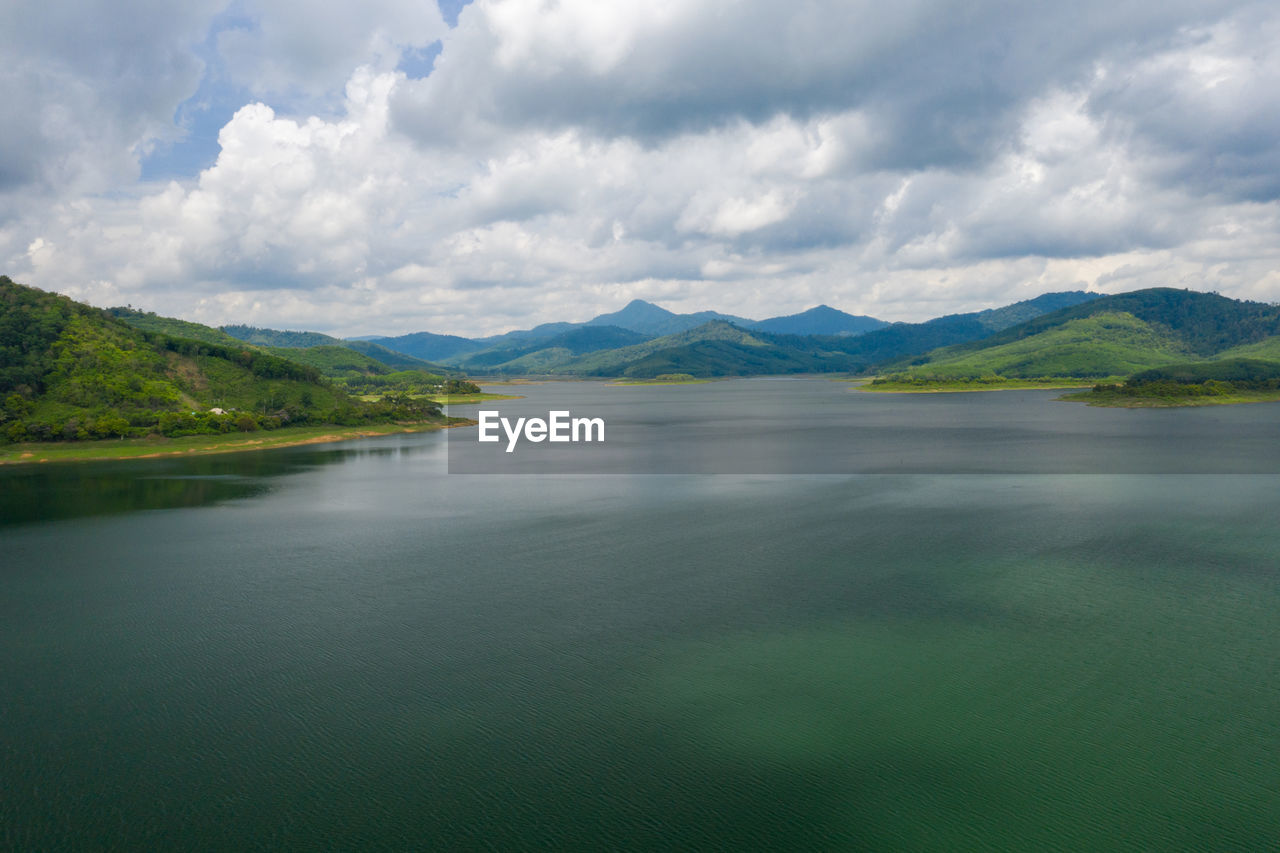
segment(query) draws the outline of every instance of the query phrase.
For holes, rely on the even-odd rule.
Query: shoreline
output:
[[[0,466],[55,463],[167,458],[240,452],[248,452],[325,443],[333,443],[387,435],[418,433],[474,425],[475,420],[454,417],[447,422],[402,423],[348,427],[334,426],[298,427],[283,435],[289,428],[274,430],[265,435],[259,433],[228,436],[184,436],[180,438],[107,440],[89,442],[70,442],[26,443],[0,448]]]
[[[1242,394],[1211,395],[1178,397],[1132,396],[1116,394],[1101,394],[1094,396],[1097,392],[1088,391],[1060,396],[1056,401],[1083,403],[1091,407],[1108,408],[1148,409],[1161,408],[1200,408],[1212,406],[1241,405],[1274,402],[1280,402],[1280,393],[1274,392],[1260,393],[1256,395]]]
[[[481,392],[470,394],[440,395],[413,395],[415,399],[428,400],[440,406],[461,405],[499,400],[522,399],[524,395],[509,395]],[[369,402],[379,400],[383,395],[375,394],[368,395],[358,395],[358,399]]]
[[[1061,381],[1036,382],[1031,380],[1023,381],[1015,380],[984,385],[979,383],[961,383],[949,384],[935,383],[928,385],[913,385],[905,383],[884,383],[880,385],[873,385],[869,382],[854,386],[855,390],[876,393],[922,394],[991,392],[998,391],[1033,390],[1063,390],[1091,388],[1098,380],[1075,380],[1065,379]]]

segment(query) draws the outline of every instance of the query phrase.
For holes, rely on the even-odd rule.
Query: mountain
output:
[[[474,372],[523,373],[546,373],[552,368],[570,361],[575,357],[587,353],[633,345],[648,340],[649,336],[614,326],[578,326],[547,338],[509,340],[499,345],[457,358],[454,362],[464,369]]]
[[[820,305],[797,314],[777,317],[747,324],[746,328],[772,333],[804,335],[857,335],[890,325],[886,322],[867,316],[851,315],[825,305]]]
[[[925,363],[912,368],[912,372],[942,378],[976,377],[994,375],[1016,378],[1127,376],[1136,372],[1189,359],[1193,354],[1181,342],[1126,312],[1108,312],[1070,320],[1032,336],[975,350],[963,346],[942,349],[929,354]]]
[[[345,347],[361,353],[390,367],[401,370],[423,370],[442,375],[453,375],[457,372],[414,355],[388,348],[383,342],[391,339],[378,337],[378,343],[367,339],[342,340],[322,333],[305,331],[284,331],[240,325],[229,325],[217,330],[232,336],[238,340],[269,348],[304,349],[318,347]],[[190,326],[197,325],[171,320],[168,322]]]
[[[559,338],[576,330],[591,328],[612,328],[627,331],[646,339],[674,334],[696,328],[713,321],[726,322],[743,328],[783,334],[823,334],[838,335],[857,334],[886,325],[883,321],[847,314],[822,305],[800,314],[758,321],[712,311],[679,314],[637,298],[618,311],[599,315],[583,323],[555,322],[484,338],[472,339],[423,332],[395,337],[378,337],[377,342],[385,347],[432,361],[463,367],[516,368],[513,362],[521,360],[519,368],[540,372],[566,361],[566,355],[576,355],[583,351],[573,344],[565,345]],[[570,353],[558,352],[538,355],[539,351],[568,349]],[[620,341],[613,346],[628,345],[637,341]]]
[[[458,371],[429,361],[394,351],[378,343],[363,340],[343,339],[341,345],[371,358],[395,370],[419,370],[447,376],[457,375]]]
[[[824,306],[796,315],[760,322],[716,319],[655,337],[602,322],[607,319],[647,328],[681,327],[697,316],[727,317],[713,313],[679,315],[638,299],[618,312],[603,315],[549,337],[505,335],[498,345],[451,357],[448,362],[474,373],[624,376],[643,377],[675,372],[714,376],[807,372],[864,371],[879,363],[909,355],[917,355],[942,346],[981,339],[1024,318],[1094,299],[1098,294],[1071,292],[1050,294],[1001,308],[944,317],[920,324],[884,324],[872,318],[855,317]],[[834,328],[834,335],[788,334],[767,331],[771,328]],[[639,336],[641,340],[626,340],[625,335]],[[593,330],[601,330],[588,338],[582,336]],[[881,327],[865,331],[873,323]]]
[[[1148,323],[1161,328],[1181,341],[1194,353],[1207,354],[1263,339],[1280,332],[1280,306],[1237,300],[1210,293],[1169,288],[1151,288],[1120,294],[1100,297],[1085,303],[1047,313],[1004,330],[984,342],[984,346],[998,345],[1036,334],[1070,320],[1102,313],[1128,313]]]
[[[600,315],[586,322],[590,326],[615,326],[650,336],[664,336],[695,328],[711,321],[722,321],[745,327],[750,325],[753,321],[743,318],[706,311],[689,314],[677,314],[640,299],[635,299],[619,311]]]
[[[947,315],[921,323],[895,323],[855,336],[829,337],[821,341],[826,350],[845,353],[854,365],[850,370],[867,371],[879,365],[909,356],[922,354],[938,348],[987,338],[996,330],[1015,324],[1017,317],[1038,316],[1063,304],[1076,305],[1095,299],[1100,295],[1076,291],[1048,294],[1000,308],[962,314]]]
[[[478,341],[458,336],[434,334],[429,332],[418,332],[399,336],[378,338],[377,344],[387,349],[431,362],[441,362],[485,348],[485,344]]]
[[[992,331],[999,331],[1027,321],[1039,316],[1065,308],[1083,304],[1102,297],[1103,294],[1084,291],[1067,291],[1042,294],[1032,299],[1022,301],[998,308],[976,312],[971,315],[951,315],[955,316],[971,316],[986,328]]]
[[[581,329],[613,327],[652,339],[695,329],[713,321],[728,323],[743,329],[772,334],[842,336],[880,335],[851,350],[847,344],[822,343],[818,350],[841,351],[853,356],[853,362],[864,366],[910,353],[921,353],[936,347],[982,338],[991,333],[1052,310],[1095,298],[1099,295],[1077,291],[1045,295],[1001,308],[939,318],[927,324],[888,324],[874,318],[850,314],[822,305],[797,314],[757,321],[711,311],[678,314],[636,298],[619,311],[599,315],[583,323],[556,322],[479,339],[422,332],[394,337],[376,337],[379,346],[438,364],[497,373],[544,373],[567,366],[586,350],[565,335]],[[610,347],[633,345],[636,341],[617,340]],[[591,344],[591,350],[605,348],[600,344]],[[724,367],[722,357],[714,361]]]
[[[486,348],[510,345],[548,339],[586,325],[581,323],[563,322],[554,322],[539,325],[527,330],[515,330],[507,333],[475,339],[479,343],[483,344]]]
[[[841,371],[850,369],[856,364],[844,354],[826,347],[819,338],[777,335],[748,331],[722,320],[714,320],[694,328],[624,347],[593,352],[554,364],[541,372],[575,376],[608,376],[648,378],[666,373],[688,373],[699,376],[723,376]],[[519,364],[514,362],[503,367],[516,369]]]
[[[427,404],[372,404],[361,402],[326,380],[315,368],[236,341],[232,346],[218,341],[186,338],[136,327],[111,313],[0,277],[0,437],[9,440],[69,440],[161,434],[169,436],[276,428],[285,424],[353,424],[413,417],[421,420],[439,413]],[[159,325],[158,318],[143,321]]]
[[[1280,306],[1236,300],[1214,294],[1167,288],[1155,288],[1102,297],[1041,315],[978,340],[950,346],[885,367],[889,370],[907,368],[916,375],[977,376],[990,373],[1019,378],[1046,376],[1111,377],[1207,357],[1257,356],[1280,352],[1272,337],[1280,334]]]

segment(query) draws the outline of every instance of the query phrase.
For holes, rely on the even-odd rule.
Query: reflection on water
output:
[[[441,436],[435,433],[381,437],[322,445],[311,445],[263,451],[116,461],[51,463],[0,467],[0,526],[25,523],[149,510],[204,506],[266,494],[274,480],[314,468],[377,457],[392,458],[437,451]]]

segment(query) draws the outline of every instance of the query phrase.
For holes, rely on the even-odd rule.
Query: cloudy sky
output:
[[[1280,301],[1280,13],[1274,3],[1090,0],[1071,3],[814,0],[410,0],[87,0],[74,4],[16,0],[0,6],[0,97],[7,119],[0,137],[0,273],[102,306],[123,304],[214,324],[237,322],[347,334],[431,331],[478,335],[614,310],[637,296],[679,311],[711,309],[757,318],[824,304],[897,321],[1004,304],[1052,290],[1178,286],[1267,301]]]

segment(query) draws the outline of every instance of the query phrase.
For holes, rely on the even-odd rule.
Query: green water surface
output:
[[[428,434],[240,457],[50,469],[0,479],[31,507],[50,494],[75,492],[57,511],[10,513],[0,532],[0,844],[5,849],[1266,850],[1280,841],[1280,532],[1280,478],[1272,475],[447,476],[442,436]]]

